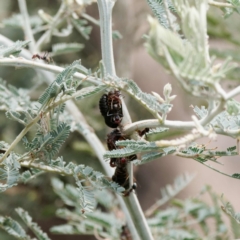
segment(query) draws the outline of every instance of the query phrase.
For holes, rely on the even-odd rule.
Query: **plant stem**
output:
[[[115,68],[113,52],[112,33],[112,9],[114,5],[115,1],[113,0],[98,0],[98,4],[100,19],[101,42],[102,55],[102,59],[107,72],[107,74],[114,76],[116,75]]]
[[[35,50],[35,40],[32,31],[29,19],[29,17],[27,9],[26,1],[24,0],[18,0],[18,3],[23,20],[23,28],[25,35],[25,40],[30,40],[31,42],[29,44],[30,51],[33,53]]]
[[[26,126],[15,139],[11,144],[4,154],[0,160],[0,162],[1,164],[4,160],[10,153],[17,144],[22,138],[22,137],[26,135],[26,133],[30,130],[32,126],[38,122],[40,118],[39,116],[38,116],[34,118],[33,121]]]
[[[49,30],[46,31],[40,38],[37,42],[35,47],[36,51],[40,51],[42,48],[42,47],[44,44],[49,42],[51,38],[52,32],[54,29],[59,23],[60,20],[61,22],[64,18],[63,19],[63,15],[67,7],[67,6],[65,2],[66,1],[62,1],[62,3],[58,11],[52,20],[52,22],[50,24]]]
[[[232,4],[219,2],[211,0],[209,0],[208,4],[209,2],[209,6],[210,5],[218,7],[224,7],[231,8],[235,8]]]
[[[103,61],[106,71],[107,75],[116,76],[114,59],[113,55],[112,32],[112,9],[114,5],[115,1],[113,0],[98,0],[98,3],[100,19],[101,38],[102,56]],[[135,194],[130,194],[130,196],[124,200],[128,207],[129,212],[139,235],[141,239],[146,240],[152,240],[153,238],[139,203],[137,198]],[[124,125],[131,123],[131,119],[129,113],[125,104],[122,99],[123,110],[123,114],[124,118],[121,124]],[[133,183],[133,166],[131,162],[128,167],[130,183],[130,187]],[[133,229],[130,229],[132,235],[134,234]],[[137,236],[133,236],[133,239],[137,239]]]
[[[89,144],[92,147],[99,159],[100,163],[105,170],[108,176],[112,176],[113,172],[112,173],[113,169],[108,166],[103,158],[103,155],[105,151],[105,149],[93,130],[87,123],[83,115],[72,101],[68,101],[66,104],[66,109],[71,113],[73,118],[75,122],[79,124],[80,128],[77,129],[78,132],[83,135],[83,136]],[[126,205],[122,197],[121,196],[117,195],[118,200],[121,207],[125,214],[127,223],[130,230],[133,238],[134,240],[138,240],[139,238],[138,234],[135,227]],[[44,81],[48,83],[49,84],[51,84],[54,78],[51,73],[41,70],[36,67],[36,68],[43,76]],[[0,42],[4,45],[9,46],[13,44],[13,42],[9,39],[0,34]],[[21,53],[21,55],[27,58],[31,59],[31,53],[25,49],[23,49]],[[32,64],[28,66],[32,66],[33,61],[27,61]],[[99,81],[94,80],[98,85]],[[63,68],[59,68],[62,69],[58,72],[62,72]],[[80,76],[80,79],[82,79],[82,76]],[[45,65],[47,64],[43,64],[41,65]],[[39,68],[41,68],[40,66],[39,64]]]
[[[22,58],[1,58],[0,61],[0,65],[3,66],[13,66],[17,68],[24,67],[30,67],[34,69],[39,69],[46,70],[50,72],[57,73],[61,73],[64,69],[64,68],[54,65],[47,64],[39,62],[33,60],[29,60]],[[75,73],[73,76],[76,78],[81,80],[86,79],[90,82],[96,85],[97,85],[100,83],[100,79],[95,78],[90,76],[89,77],[81,73]]]

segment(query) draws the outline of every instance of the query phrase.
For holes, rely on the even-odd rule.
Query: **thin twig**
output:
[[[23,18],[23,28],[25,35],[25,39],[32,41],[29,44],[30,51],[33,53],[35,49],[35,41],[31,27],[29,19],[29,17],[26,2],[25,0],[18,0],[18,4],[20,9],[21,14]]]
[[[228,93],[226,95],[225,99],[228,100],[240,94],[240,86],[237,87]]]
[[[232,4],[219,2],[211,0],[208,1],[209,5],[210,5],[218,7],[224,7],[231,8],[235,8]]]
[[[50,25],[48,30],[43,34],[37,42],[36,45],[36,51],[40,51],[42,47],[44,44],[49,42],[51,38],[52,33],[54,29],[59,23],[59,21],[63,21],[66,19],[62,17],[67,7],[67,6],[65,2],[66,1],[62,1],[61,5],[58,11],[52,20],[52,22],[48,25]]]
[[[1,58],[0,61],[0,65],[3,66],[13,66],[17,68],[28,67],[35,69],[39,69],[46,70],[50,72],[57,73],[61,73],[64,69],[64,68],[54,65],[47,64],[45,63],[39,62],[32,60],[28,60],[21,57],[19,58]],[[81,73],[75,73],[73,76],[78,79],[81,80],[85,79],[90,82],[96,85],[97,85],[100,83],[100,79],[95,78],[90,76],[88,77],[85,75]]]
[[[71,100],[66,103],[66,108],[71,114],[75,122],[79,124],[83,130],[82,132],[79,127],[77,130],[78,132],[83,135],[83,136],[89,144],[93,149],[98,157],[100,163],[108,176],[112,176],[113,174],[113,169],[108,166],[103,158],[103,155],[105,151],[105,149],[103,145],[99,139],[94,132],[87,123],[84,117],[80,111],[74,103]],[[129,213],[129,211],[122,197],[118,195],[117,196],[118,200],[121,207],[121,208],[125,214],[127,223],[130,230],[135,240],[139,239],[135,228],[133,224],[132,218]],[[52,76],[52,73],[44,71],[40,69],[36,68],[37,71],[41,73],[43,77],[42,79],[49,84],[53,82],[54,76]],[[3,45],[9,46],[13,44],[11,40],[0,34],[0,43]],[[25,57],[31,59],[31,53],[25,49],[24,48],[20,54]],[[62,68],[60,72],[63,70]]]
[[[170,29],[174,32],[175,32],[174,29],[172,22],[171,15],[170,11],[169,10],[167,0],[163,0],[163,2],[166,13],[169,24]]]
[[[113,0],[98,0],[98,4],[100,19],[101,40],[102,56],[103,62],[106,69],[107,75],[114,76],[116,75],[115,69],[115,65],[113,55],[112,30],[112,9],[114,5],[115,1]],[[124,199],[128,207],[129,212],[132,220],[134,222],[135,228],[131,225],[129,226],[133,239],[138,240],[140,235],[140,238],[146,240],[153,240],[152,233],[151,235],[150,229],[147,223],[137,198],[135,194],[130,194],[130,196]],[[122,123],[123,126],[132,122],[128,111],[125,105],[124,101],[122,101],[123,109],[123,115],[124,117]],[[130,186],[132,185],[133,173],[133,166],[130,162],[128,169],[129,170]]]
[[[86,19],[94,24],[98,26],[100,25],[98,20],[97,20],[91,16],[85,13],[82,13],[81,16],[82,17]]]

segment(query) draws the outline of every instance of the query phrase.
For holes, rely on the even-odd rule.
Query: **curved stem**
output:
[[[115,1],[113,0],[98,0],[99,11],[100,19],[101,39],[102,55],[103,62],[106,70],[106,74],[111,76],[115,76],[116,74],[115,70],[115,66],[113,54],[112,33],[112,9],[114,5]],[[128,207],[129,212],[132,220],[136,228],[141,239],[148,240],[152,240],[153,238],[139,203],[137,198],[135,194],[130,194],[130,196],[124,200]],[[123,120],[121,124],[123,125],[131,123],[131,119],[129,113],[125,104],[122,99],[123,112],[123,116],[124,116]],[[130,187],[133,183],[133,165],[131,162],[128,166],[129,175],[130,183]],[[139,239],[136,232],[132,227],[131,231],[133,239]]]
[[[50,24],[50,28],[41,36],[37,42],[35,47],[36,51],[40,51],[42,47],[44,44],[49,42],[51,38],[54,27],[56,27],[59,23],[60,22],[64,20],[63,15],[67,7],[67,6],[65,2],[66,1],[62,1],[62,3],[58,11],[52,20],[52,22]]]
[[[209,0],[208,4],[209,2],[209,6],[210,5],[218,7],[223,7],[232,8],[236,8],[231,4],[227,3],[219,2],[213,0]]]
[[[98,4],[100,19],[101,42],[102,56],[102,58],[107,74],[114,76],[116,75],[115,68],[113,52],[112,33],[112,9],[116,1],[112,0],[98,0]]]
[[[57,65],[44,64],[46,63],[38,62],[33,60],[29,60],[22,58],[4,58],[0,59],[0,65],[3,66],[25,67],[30,67],[34,69],[39,69],[46,70],[50,72],[57,73],[61,73],[64,69],[64,68],[56,66]],[[100,79],[95,78],[90,76],[89,77],[81,73],[75,73],[73,76],[78,79],[80,80],[84,80],[85,79],[90,82],[97,85],[100,83]]]
[[[0,160],[0,162],[1,164],[4,160],[10,153],[13,149],[26,134],[31,128],[31,127],[39,121],[40,117],[41,116],[36,116],[38,117],[35,117],[31,123],[26,126],[15,139],[11,144],[4,154]]]
[[[76,123],[78,123],[80,127],[77,130],[86,140],[93,148],[95,152],[99,159],[100,163],[106,172],[107,175],[110,176],[113,174],[113,169],[108,166],[103,158],[103,155],[105,151],[105,149],[100,141],[94,132],[87,123],[84,117],[80,111],[72,101],[70,101],[72,100],[68,101],[66,105],[66,109],[72,114],[72,116]],[[132,220],[132,218],[130,215],[126,205],[122,197],[118,195],[117,196],[118,200],[121,207],[125,214],[128,226],[134,239],[138,240],[139,239],[138,234]],[[35,67],[43,76],[44,81],[48,83],[48,84],[52,83],[52,82],[54,78],[53,74],[42,70]],[[13,42],[9,39],[0,34],[0,43],[4,45],[8,46],[13,44]],[[30,59],[31,59],[31,54],[28,50],[23,49],[20,55]],[[39,68],[43,66],[44,65],[48,66],[46,64],[41,64],[41,66],[39,64]],[[99,84],[99,81],[96,81],[97,84]],[[60,73],[63,69],[61,67]],[[81,75],[80,77],[79,75],[80,79],[82,79]],[[32,61],[28,61],[31,62],[32,64]]]
[[[23,18],[23,24],[24,22],[23,28],[25,35],[25,40],[30,40],[31,42],[29,43],[30,51],[33,52],[34,52],[35,48],[35,40],[33,36],[33,34],[30,23],[29,18],[28,12],[27,9],[26,1],[24,0],[18,0],[18,4],[20,9],[21,14]]]

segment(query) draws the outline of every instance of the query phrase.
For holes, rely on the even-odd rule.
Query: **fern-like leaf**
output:
[[[52,51],[51,56],[56,56],[58,55],[71,53],[81,51],[84,47],[84,45],[83,44],[75,43],[57,43],[59,44],[54,44],[52,47]]]
[[[46,172],[36,169],[32,169],[30,170],[24,171],[21,175],[21,181],[25,183],[26,183],[31,180],[36,178],[38,176]]]
[[[161,25],[166,29],[170,27],[169,19],[168,19],[165,7],[163,1],[164,0],[147,0],[147,1],[153,12],[155,16],[158,20]],[[179,26],[174,22],[176,21],[176,17],[170,12],[169,14],[171,19],[171,22],[174,23],[175,23],[173,26],[175,26],[174,30],[178,30],[179,28]],[[169,9],[170,10],[175,13],[176,13],[176,10],[171,0],[167,0],[167,4]]]
[[[22,29],[24,27],[24,23],[23,18],[21,14],[13,14],[11,17],[3,19],[2,23],[3,23],[5,27],[9,27],[20,28]],[[35,15],[36,16],[29,16],[29,22],[32,28],[37,27],[35,26],[39,26],[43,23],[42,22],[41,18]]]
[[[13,187],[13,186],[17,185],[19,178],[20,175],[19,174],[20,165],[18,161],[17,160],[17,156],[13,153],[12,153],[4,160],[3,164],[3,168],[0,168],[0,179],[1,181],[5,181],[5,184],[1,183],[0,184],[0,192],[2,192],[9,188]]]
[[[86,214],[87,218],[88,219],[84,221],[83,217],[76,212],[69,211],[68,209],[57,209],[57,216],[68,221],[68,223],[63,225],[55,226],[51,228],[51,232],[62,234],[93,234],[97,232],[103,237],[107,239],[116,240],[120,239],[119,233],[121,229],[122,222],[112,214],[107,213],[98,211],[91,213]],[[71,221],[68,220],[71,219]]]
[[[21,208],[16,208],[18,209],[15,209],[18,214],[20,217],[31,230],[32,230],[39,240],[51,240],[46,233],[45,234],[37,224],[33,222],[31,216],[29,215],[27,211],[26,211]]]
[[[18,222],[9,217],[4,217],[0,216],[0,228],[1,228],[7,232],[10,235],[17,239],[22,240],[32,240],[26,233],[25,231]]]
[[[92,27],[91,26],[87,26],[87,23],[89,23],[85,20],[83,20],[71,18],[71,22],[76,29],[84,38],[88,40],[89,38],[89,36],[92,30]]]
[[[0,57],[7,57],[11,55],[18,56],[22,49],[23,48],[28,45],[28,43],[31,41],[16,41],[13,45],[5,47],[6,46],[0,46]]]
[[[151,111],[156,112],[164,113],[168,113],[172,107],[172,104],[165,104],[164,102],[162,105],[154,95],[143,92],[141,90],[133,80],[125,79],[122,80],[122,81],[129,89],[129,93],[135,97],[137,99],[144,105],[148,107]]]
[[[55,97],[59,94],[62,89],[61,88],[61,84],[69,78],[77,71],[77,67],[80,63],[79,60],[77,60],[75,61],[61,72],[57,77],[55,81],[48,87],[40,97],[38,101],[43,105],[47,103],[51,98]]]
[[[50,139],[45,146],[45,150],[46,149],[48,153],[50,158],[51,158],[57,154],[59,150],[62,145],[66,140],[68,137],[70,133],[70,126],[69,126],[65,123],[61,123],[57,128],[57,129],[50,132],[50,133],[51,138]]]
[[[222,198],[222,200],[223,206],[221,206],[222,210],[232,218],[239,224],[240,224],[240,213],[235,213],[235,212],[232,206],[229,202],[224,202]]]
[[[106,89],[108,87],[105,85],[97,85],[99,86],[94,87],[96,86],[92,86],[84,88],[77,92],[79,93],[77,97],[76,96],[76,100],[80,100],[84,98],[88,97],[92,95],[100,92]]]
[[[150,129],[150,131],[145,134],[148,136],[152,136],[152,135],[161,133],[165,132],[169,130],[169,128],[168,128],[158,127],[160,128]]]

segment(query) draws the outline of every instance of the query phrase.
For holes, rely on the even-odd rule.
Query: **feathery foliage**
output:
[[[0,216],[0,228],[1,228],[7,232],[8,234],[12,236],[16,239],[23,240],[32,240],[32,238],[29,238],[31,237],[27,235],[25,231],[18,222],[9,217],[4,217]]]
[[[215,56],[210,55],[208,39],[207,12],[210,4],[217,6],[225,4],[219,2],[175,0],[146,0],[157,19],[149,17],[150,31],[146,39],[146,46],[149,54],[169,72],[170,72],[187,92],[207,102],[207,107],[193,106],[193,121],[182,122],[175,120],[168,120],[168,114],[173,106],[172,102],[176,96],[171,94],[173,89],[169,83],[163,87],[163,98],[156,92],[144,93],[135,81],[115,76],[114,71],[109,76],[109,64],[114,68],[114,62],[107,63],[104,58],[111,52],[111,40],[106,46],[102,43],[103,51],[99,69],[93,73],[78,60],[65,68],[39,97],[42,86],[38,85],[42,79],[48,78],[48,74],[38,71],[39,66],[45,70],[58,71],[56,66],[32,63],[21,58],[6,58],[12,55],[18,55],[30,41],[18,41],[11,46],[0,46],[0,63],[5,65],[11,62],[11,66],[29,66],[37,69],[40,79],[31,90],[19,89],[0,80],[0,109],[5,111],[5,117],[23,125],[23,129],[11,144],[0,142],[0,193],[16,185],[19,180],[26,184],[23,188],[27,188],[29,182],[47,172],[56,174],[52,181],[52,188],[66,206],[57,210],[57,215],[66,220],[66,224],[53,227],[52,232],[64,234],[91,234],[103,239],[123,239],[122,233],[125,220],[118,220],[120,211],[116,197],[111,191],[121,195],[126,193],[124,188],[92,167],[74,162],[73,154],[67,156],[67,163],[58,154],[62,145],[67,139],[71,131],[77,130],[90,143],[88,148],[99,141],[94,132],[96,121],[100,125],[98,113],[94,114],[97,101],[90,99],[82,109],[85,116],[84,107],[88,110],[86,119],[76,119],[81,113],[72,114],[71,104],[66,104],[67,99],[81,100],[111,88],[121,90],[130,95],[153,115],[154,119],[135,123],[128,129],[135,129],[128,134],[138,141],[130,139],[116,142],[117,149],[105,153],[103,158],[120,158],[137,154],[139,159],[132,163],[137,164],[145,164],[158,158],[172,154],[182,157],[191,158],[206,166],[235,179],[240,179],[240,173],[229,174],[219,171],[210,165],[209,161],[220,164],[219,157],[229,157],[238,155],[239,149],[235,146],[226,147],[226,149],[208,149],[205,144],[194,143],[203,135],[212,139],[212,135],[222,134],[239,139],[240,103],[233,98],[240,93],[239,86],[228,92],[221,86],[221,81],[233,76],[238,80],[239,71],[227,56],[232,55],[237,63],[240,62],[236,52],[217,50]],[[154,239],[201,239],[207,236],[213,239],[230,239],[239,237],[239,217],[228,202],[221,207],[218,196],[207,186],[198,196],[184,200],[176,199],[176,195],[189,184],[194,176],[185,174],[176,179],[173,185],[168,185],[160,191],[162,196],[153,206],[148,221]],[[101,27],[101,33],[107,34],[105,27],[111,27],[108,14],[98,21],[86,13],[86,6],[94,2],[93,0],[62,1],[60,8],[53,16],[43,10],[38,11],[39,16],[30,16],[20,8],[25,16],[17,14],[3,21],[2,26],[22,28],[27,39],[34,39],[29,45],[29,52],[36,51],[40,53],[44,51],[43,47],[53,46],[51,56],[74,53],[82,50],[86,44],[78,43],[66,42],[75,28],[74,36],[79,32],[85,40],[89,39],[92,28],[91,23]],[[17,239],[31,239],[17,222],[9,217],[0,217],[0,227]],[[45,240],[50,239],[32,220],[28,213],[19,207],[17,212],[30,229],[34,232],[38,239]],[[233,8],[227,7],[221,8],[227,18],[234,12],[240,14],[240,0],[228,0],[226,6],[231,4]],[[186,131],[186,135],[172,140],[166,139],[164,132],[169,131],[168,137],[176,129]],[[233,235],[229,234],[223,216],[223,210],[230,216]],[[140,138],[137,134],[137,126],[150,128],[150,131]],[[64,42],[53,45],[51,39],[54,36],[59,38],[64,37]],[[205,192],[211,198],[212,204],[207,203],[200,198]],[[102,79],[94,86],[89,86],[88,81],[90,77],[96,81]],[[238,39],[224,36],[234,44],[239,43]],[[16,145],[22,140],[26,148],[25,151]],[[102,151],[94,148],[98,158],[102,159]],[[215,225],[214,230],[208,226],[210,218]],[[105,8],[112,7],[114,1],[109,1]],[[125,129],[125,119],[123,119],[120,131]],[[137,199],[130,196],[129,206]],[[158,141],[153,141],[151,137],[157,134]],[[122,103],[124,118],[127,114]],[[169,206],[159,209],[168,201]],[[132,221],[144,222],[142,218],[137,219]],[[223,35],[227,35],[225,29],[221,28]],[[38,103],[29,98],[39,98]],[[90,121],[89,116],[98,116]],[[116,32],[109,37],[117,37]],[[132,208],[129,214],[135,214]],[[133,188],[129,194],[134,194]],[[57,176],[64,177],[64,181]],[[80,55],[84,58],[85,52]],[[85,75],[76,74],[76,71]],[[87,125],[88,120],[92,127]],[[129,178],[132,182],[132,173]],[[93,104],[88,108],[92,100]],[[19,150],[20,154],[14,153]]]
[[[5,110],[17,111],[22,112],[26,111],[31,115],[32,110],[35,106],[35,102],[30,101],[30,98],[28,94],[28,90],[19,88],[17,88],[9,84],[7,86],[6,82],[1,79],[0,80],[0,105],[1,103],[0,109]]]
[[[76,100],[80,100],[87,97],[91,96],[96,93],[100,92],[106,89],[108,87],[104,85],[99,85],[95,87],[95,86],[86,87],[82,89],[79,91],[77,92],[79,93],[77,97],[76,96]]]
[[[211,234],[214,236],[216,235],[223,239],[227,239],[231,236],[227,231],[227,226],[224,220],[221,208],[220,197],[213,192],[210,187],[206,186],[203,190],[198,198],[189,198],[184,201],[177,199],[172,199],[170,206],[166,209],[161,211],[157,211],[148,221],[149,226],[150,226],[155,237],[159,236],[164,239],[170,238],[173,239],[200,239],[204,236],[210,236],[210,229],[208,223],[209,219],[215,219],[214,223],[215,225],[215,233]],[[206,194],[212,199],[213,206],[211,207],[204,201],[199,198],[204,194]],[[201,229],[200,231],[194,228],[193,229],[193,225],[198,225]],[[179,218],[180,215],[183,218]]]
[[[34,222],[33,223],[31,216],[28,214],[29,213],[21,208],[16,208],[18,209],[15,209],[18,214],[20,217],[28,227],[29,228],[31,229],[33,233],[37,236],[38,240],[50,240],[50,239],[47,234],[43,232],[39,226]]]
[[[18,56],[22,49],[23,48],[28,45],[28,43],[31,41],[18,41],[16,42],[12,45],[8,47],[2,46],[0,46],[0,57],[9,57],[10,55],[17,56]]]
[[[221,206],[223,211],[236,221],[239,225],[240,223],[240,213],[235,213],[232,205],[230,205],[232,204],[228,202],[224,202],[222,198],[223,206]]]
[[[38,176],[46,172],[44,171],[43,171],[36,169],[32,168],[32,169],[24,171],[21,175],[21,181],[26,184],[28,182],[33,179],[34,179]]]
[[[179,30],[179,27],[177,23],[176,25],[176,18],[170,11],[169,13],[170,19],[169,19],[168,18],[164,4],[163,0],[147,0],[147,1],[155,16],[158,20],[161,25],[167,29],[171,27],[169,26],[174,23],[174,30]],[[168,9],[174,13],[176,13],[176,10],[171,0],[168,0],[166,1]],[[171,23],[170,24],[169,20],[171,21]]]
[[[19,174],[20,165],[18,161],[17,160],[17,156],[13,153],[11,153],[4,161],[2,166],[1,164],[0,173],[0,181],[1,179],[0,188],[0,192],[2,192],[9,188],[13,187],[13,186],[17,185],[19,178],[20,175]],[[1,182],[6,182],[4,183]]]
[[[160,189],[161,194],[162,198],[157,202],[158,207],[161,206],[169,201],[174,197],[187,186],[188,186],[195,176],[194,174],[184,173],[176,178],[174,181],[173,185],[167,184],[164,188]]]
[[[58,44],[54,44],[52,47],[52,51],[51,56],[55,56],[63,54],[69,54],[67,53],[77,52],[81,51],[84,47],[84,45],[83,44],[75,43],[60,43]]]
[[[101,172],[95,171],[90,167],[82,165],[76,165],[72,163],[65,165],[65,161],[64,163],[61,157],[56,160],[51,162],[51,166],[55,167],[69,175],[73,175],[76,182],[77,188],[71,185],[67,184],[64,188],[64,184],[59,180],[54,178],[52,181],[52,184],[55,192],[61,197],[65,204],[76,207],[80,211],[84,213],[87,212],[92,212],[96,205],[94,194],[94,189],[100,189],[107,188],[111,189],[120,194],[124,191],[124,188],[118,185],[118,184],[107,179]]]
[[[161,127],[157,128],[148,130],[150,131],[146,133],[147,136],[151,136],[152,135],[161,133],[165,132],[169,130],[169,128],[164,128]]]
[[[121,221],[112,214],[96,211],[94,213],[90,213],[86,214],[87,218],[86,220],[81,216],[75,212],[73,212],[67,209],[59,209],[57,212],[57,216],[64,219],[69,223],[61,225],[52,227],[51,230],[53,233],[64,234],[87,234],[98,235],[105,238],[110,238],[114,240],[119,239],[121,228]],[[71,219],[71,221],[68,220]]]
[[[58,152],[63,143],[65,142],[69,135],[70,131],[70,127],[65,123],[60,123],[55,129],[49,132],[44,134],[44,133],[39,131],[37,136],[30,142],[29,143],[26,137],[23,138],[23,142],[26,148],[33,154],[33,158],[39,158],[39,156],[42,160],[43,158],[49,160],[53,158]]]
[[[24,28],[24,22],[21,14],[13,14],[11,17],[3,19],[2,23],[3,23],[5,27]],[[31,27],[37,27],[41,25],[43,23],[40,17],[38,16],[31,16],[30,15],[29,20]]]
[[[87,26],[88,22],[89,21],[84,20],[71,18],[71,22],[72,24],[76,29],[84,38],[88,40],[89,38],[89,36],[92,30],[92,27],[88,25]]]
[[[41,109],[52,99],[56,98],[58,95],[58,94],[62,92],[66,94],[71,94],[75,92],[75,85],[72,78],[73,74],[77,71],[77,68],[80,64],[81,63],[77,60],[65,69],[58,75],[56,79],[44,92],[41,96],[40,95],[39,101],[42,105]]]

